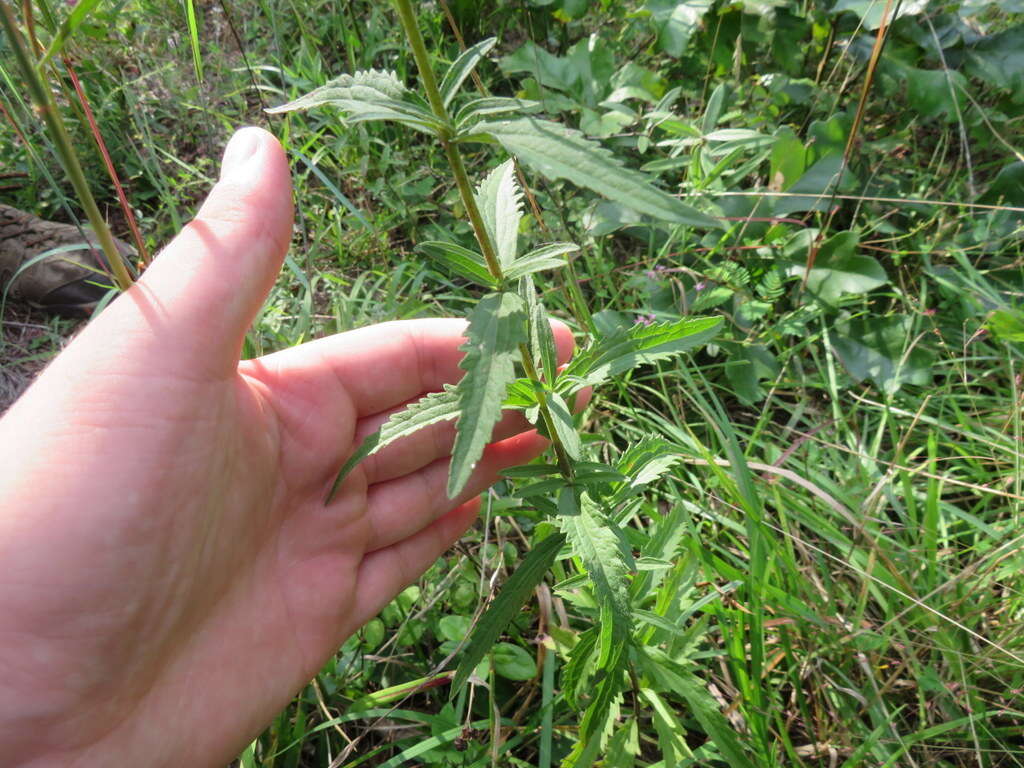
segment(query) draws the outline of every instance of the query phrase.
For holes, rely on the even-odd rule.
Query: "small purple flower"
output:
[[[699,293],[707,288],[706,283],[703,281],[698,281],[694,286],[694,291]]]
[[[657,273],[653,270],[647,270],[645,273],[646,278],[649,280],[657,280]]]
[[[654,323],[656,319],[655,315],[652,312],[647,314],[642,314],[637,316],[637,323],[648,326]]]

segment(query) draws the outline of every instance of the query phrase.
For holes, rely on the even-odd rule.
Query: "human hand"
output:
[[[444,494],[453,425],[438,425],[390,447],[360,465],[327,507],[323,501],[337,468],[388,413],[458,377],[463,321],[431,320],[391,323],[342,334],[239,364],[243,335],[274,281],[290,239],[292,220],[288,166],[278,142],[264,131],[250,128],[236,134],[226,152],[220,180],[194,220],[157,259],[133,288],[116,300],[64,350],[0,422],[0,738],[6,765],[218,765],[231,760],[317,671],[342,642],[420,574],[471,524],[477,511],[473,498],[493,482],[500,468],[530,460],[546,443],[519,420],[504,418],[465,492],[453,502]],[[562,325],[554,330],[562,360],[570,355],[572,337]]]

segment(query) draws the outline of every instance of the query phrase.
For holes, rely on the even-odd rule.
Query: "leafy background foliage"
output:
[[[653,352],[637,370],[613,363],[580,424],[579,455],[598,490],[579,500],[562,492],[553,463],[513,471],[486,500],[484,520],[454,551],[351,640],[239,760],[244,765],[664,765],[1018,765],[1024,758],[1021,519],[1024,496],[1021,359],[1024,330],[1021,228],[1024,223],[1024,21],[1020,2],[901,3],[891,27],[883,25],[884,2],[487,2],[451,1],[422,12],[421,25],[440,71],[462,53],[445,9],[469,45],[498,37],[470,80],[451,101],[473,179],[485,179],[509,149],[519,153],[528,190],[515,229],[493,234],[523,261],[541,243],[576,243],[580,248],[533,257],[570,263],[571,272],[530,275],[549,312],[607,345],[709,315],[720,324],[715,337],[679,361]],[[430,128],[430,110],[417,99],[415,69],[387,3],[162,3],[90,4],[65,43],[152,248],[181,226],[215,176],[215,161],[230,126],[256,121],[282,137],[293,163],[299,218],[288,265],[248,340],[246,354],[257,354],[382,319],[467,312],[497,287],[472,266],[476,244]],[[1,50],[0,201],[68,221],[76,207],[22,93],[5,47]],[[327,108],[280,116],[262,112],[360,69],[389,73],[380,94],[407,125],[341,120]],[[120,235],[124,225],[60,60],[50,75],[94,187]],[[580,164],[538,151],[516,133],[526,121],[558,123],[560,142],[608,182],[653,179],[652,201],[581,182]],[[502,606],[498,587],[551,565],[522,611]],[[47,354],[51,329],[34,344],[5,330],[4,368]],[[489,643],[464,644],[488,606],[509,622]],[[453,394],[424,403],[424,418],[453,418]],[[450,670],[458,667],[469,684],[450,698]],[[875,66],[870,56],[881,29],[886,43]],[[498,145],[476,141],[489,123]],[[620,649],[625,615],[633,649]]]

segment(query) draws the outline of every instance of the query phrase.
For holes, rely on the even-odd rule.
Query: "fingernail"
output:
[[[255,156],[260,143],[260,130],[251,126],[239,130],[233,135],[225,149],[221,167],[220,180],[226,180],[232,177],[240,177],[246,175],[248,165]]]

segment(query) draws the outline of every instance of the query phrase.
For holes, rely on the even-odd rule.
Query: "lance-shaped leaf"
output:
[[[579,246],[573,243],[565,242],[557,242],[544,245],[530,251],[512,262],[504,272],[505,277],[510,280],[516,279],[543,270],[560,268],[565,266],[565,259],[560,257],[568,253],[579,251]]]
[[[574,553],[579,556],[593,585],[595,598],[602,609],[602,618],[612,623],[602,631],[608,631],[610,640],[602,652],[602,657],[610,654],[612,645],[625,643],[630,636],[631,618],[628,584],[628,569],[619,540],[597,504],[585,492],[580,495],[580,508],[578,514],[558,517],[558,525],[566,535]]]
[[[482,256],[478,253],[455,244],[442,241],[425,241],[418,244],[416,248],[429,257],[441,263],[450,271],[470,281],[489,288],[495,288],[496,284],[485,264]]]
[[[631,637],[631,617],[628,576],[629,572],[619,540],[598,505],[584,492],[580,497],[579,513],[558,516],[558,523],[573,551],[582,561],[592,584],[600,615],[596,666],[601,676],[594,690],[594,695],[581,724],[581,735],[586,742],[598,733],[605,721],[603,717],[621,690],[621,675]]]
[[[436,135],[443,127],[440,121],[422,104],[415,103],[413,97],[393,73],[373,70],[342,75],[291,102],[266,110],[271,114],[310,109],[322,106],[332,106],[345,112],[347,122],[362,122],[374,120],[388,120],[402,123],[422,131]]]
[[[552,330],[546,311],[538,296],[531,275],[524,275],[519,282],[519,293],[524,299],[529,317],[530,351],[535,364],[541,362],[541,367],[539,372],[545,381],[550,382],[554,381],[557,369],[557,353]]]
[[[565,402],[557,393],[551,392],[546,393],[548,407],[551,414],[555,430],[567,454],[574,460],[579,460],[581,456],[581,442],[570,412]]]
[[[617,331],[597,341],[584,351],[578,352],[559,377],[559,391],[574,392],[585,386],[593,386],[642,364],[648,364],[671,357],[705,342],[717,334],[721,326],[721,318],[685,318],[671,323],[638,324],[628,329]]]
[[[452,100],[457,94],[462,84],[475,68],[479,62],[493,47],[497,41],[496,36],[481,41],[463,51],[457,59],[453,62],[444,75],[440,85],[440,89],[445,107],[448,107]]]
[[[515,617],[536,586],[540,583],[557,556],[565,537],[559,533],[553,533],[531,549],[478,622],[465,649],[452,682],[450,694],[454,697],[472,672]]]
[[[722,228],[718,221],[686,205],[676,198],[653,186],[643,173],[625,167],[598,143],[588,140],[579,132],[555,123],[530,117],[515,120],[482,122],[472,127],[473,136],[464,137],[468,140],[479,140],[480,133],[490,136],[523,162],[552,179],[565,179],[637,211],[665,221],[693,226],[703,229]]]
[[[752,764],[734,729],[720,709],[718,704],[707,689],[707,684],[701,680],[690,670],[677,666],[660,652],[646,647],[644,653],[639,655],[640,666],[646,676],[656,683],[659,689],[673,692],[685,702],[690,713],[700,724],[723,758],[731,768],[744,768]]]
[[[499,419],[509,383],[515,378],[514,363],[519,344],[526,341],[525,322],[526,318],[523,300],[514,293],[489,294],[479,301],[469,316],[469,325],[466,332],[467,343],[461,349],[466,353],[459,366],[467,372],[458,385],[460,415],[457,424],[457,434],[453,450],[447,491],[449,498],[454,498],[462,491],[491,437],[494,426]]]
[[[475,195],[480,212],[497,253],[498,260],[502,267],[510,265],[516,256],[519,225],[522,217],[522,194],[515,177],[514,161],[508,160],[488,174],[478,187]]]
[[[610,505],[615,506],[638,491],[645,485],[655,480],[670,469],[682,459],[668,441],[655,437],[651,437],[627,448],[616,463],[616,470],[626,476],[626,481],[620,484],[609,501]]]
[[[456,388],[447,385],[444,391],[429,394],[404,409],[393,414],[377,431],[365,438],[357,449],[340,469],[330,490],[325,503],[329,503],[342,482],[359,462],[394,442],[432,424],[457,418],[459,414],[458,402],[459,398]]]
[[[468,132],[474,122],[488,116],[515,111],[521,113],[533,111],[540,107],[540,103],[535,101],[503,97],[482,97],[470,101],[464,104],[455,114],[455,123],[457,131],[461,133]]]

